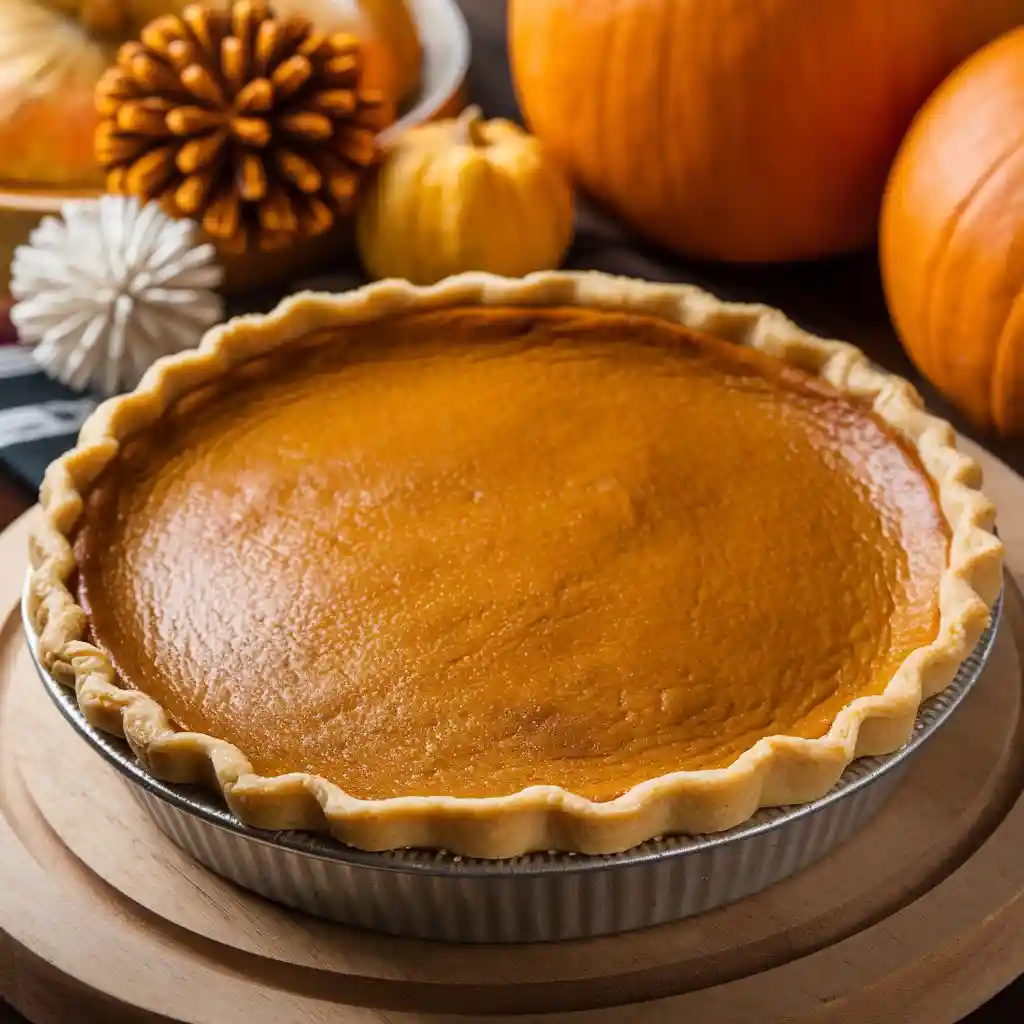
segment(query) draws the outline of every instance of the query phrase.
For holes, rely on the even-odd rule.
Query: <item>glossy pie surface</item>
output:
[[[127,443],[91,492],[77,540],[78,586],[94,642],[111,656],[124,683],[154,696],[181,728],[230,740],[263,775],[310,771],[362,799],[412,795],[496,796],[547,783],[602,802],[671,770],[725,767],[764,735],[821,736],[851,699],[883,690],[908,654],[936,638],[938,582],[947,564],[949,533],[930,482],[913,451],[865,407],[791,365],[651,318],[574,308],[524,309],[496,307],[420,312],[315,335],[235,372],[175,406],[161,422]]]

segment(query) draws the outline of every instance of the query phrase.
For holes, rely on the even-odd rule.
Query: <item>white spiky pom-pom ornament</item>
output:
[[[108,395],[136,386],[147,368],[159,357],[196,346],[206,330],[223,319],[223,305],[216,291],[224,276],[212,244],[197,244],[199,229],[194,222],[169,218],[155,203],[141,204],[138,199],[106,194],[98,199],[68,201],[61,207],[61,218],[45,217],[25,244],[16,250],[11,270],[11,295],[17,301],[10,314],[22,342],[34,346],[34,356],[47,373],[77,390],[92,388]]]

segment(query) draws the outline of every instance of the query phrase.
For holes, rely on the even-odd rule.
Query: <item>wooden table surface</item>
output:
[[[914,381],[932,408],[947,417],[964,433],[980,442],[1024,475],[1024,442],[1010,442],[978,434],[949,407],[920,376],[900,348],[886,312],[873,252],[817,264],[777,267],[723,267],[677,260],[588,217],[588,229],[583,231],[569,258],[570,265],[653,279],[696,282],[728,298],[763,302],[779,307],[810,330],[856,343],[881,365]],[[505,55],[505,3],[500,0],[459,0],[472,30],[474,59],[470,75],[470,95],[489,115],[518,116]],[[1024,1020],[1024,978],[968,1019],[971,1024],[1010,1024]],[[0,474],[0,530],[31,505],[35,497],[20,484]],[[22,1020],[17,1014],[0,1004],[0,1024]]]

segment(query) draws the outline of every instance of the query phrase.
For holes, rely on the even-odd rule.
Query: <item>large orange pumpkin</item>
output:
[[[316,25],[330,31],[342,30],[354,32],[362,40],[364,61],[363,87],[381,91],[387,105],[386,121],[390,121],[414,99],[420,87],[422,53],[419,32],[410,0],[274,0],[272,7],[281,14],[301,13],[312,19]]]
[[[529,124],[584,188],[656,242],[688,255],[736,261],[769,261],[811,257],[859,248],[873,239],[886,173],[902,136],[919,106],[950,70],[975,49],[1024,20],[1024,0],[511,0],[509,28],[514,81]]]
[[[1004,433],[1024,433],[1024,29],[1012,32],[974,55],[949,77],[919,113],[900,150],[885,194],[880,233],[880,252],[884,284],[891,314],[910,356],[925,375],[979,426],[994,427]]]

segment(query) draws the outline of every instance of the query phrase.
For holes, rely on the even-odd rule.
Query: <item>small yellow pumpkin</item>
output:
[[[364,263],[372,277],[402,277],[416,284],[430,284],[452,274],[475,269],[512,277],[558,266],[573,236],[573,199],[570,184],[548,157],[539,141],[508,120],[483,120],[478,108],[471,107],[460,118],[412,128],[394,144],[357,211],[357,239]]]

